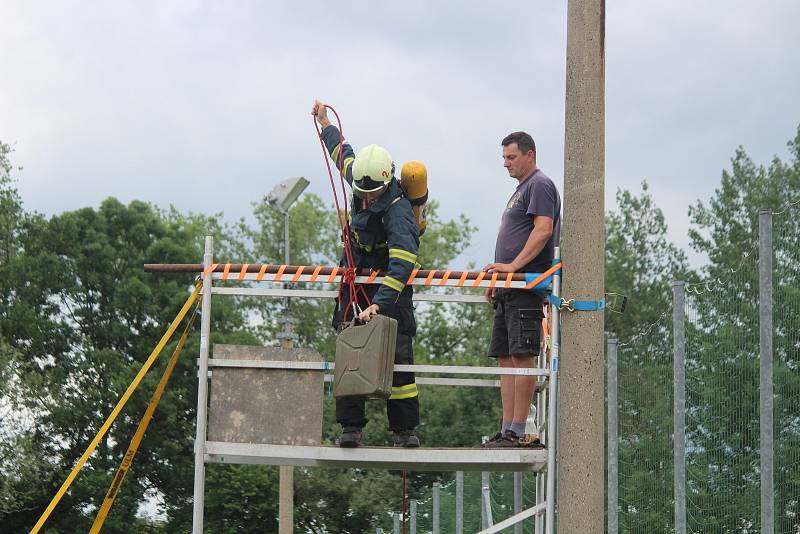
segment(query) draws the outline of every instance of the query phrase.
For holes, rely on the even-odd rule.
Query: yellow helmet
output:
[[[371,193],[379,190],[387,185],[392,179],[394,175],[394,164],[391,156],[387,150],[375,144],[371,144],[361,149],[356,155],[352,166],[353,180],[353,189],[358,192],[365,193]]]

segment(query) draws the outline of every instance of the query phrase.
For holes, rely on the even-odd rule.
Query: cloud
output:
[[[98,203],[111,194],[125,201],[140,199],[208,213],[222,211],[231,219],[249,216],[250,204],[287,176],[303,175],[312,180],[312,191],[330,199],[322,156],[309,113],[314,97],[332,102],[342,115],[346,136],[358,147],[372,142],[385,145],[397,160],[421,159],[429,166],[431,194],[448,218],[465,212],[479,228],[469,252],[454,267],[491,260],[500,212],[514,185],[501,166],[499,140],[510,131],[525,129],[536,137],[541,165],[562,190],[566,14],[564,5],[541,2],[507,5],[478,2],[331,3],[249,2],[116,2],[108,4],[3,2],[0,17],[10,22],[0,37],[0,140],[16,143],[15,161],[25,166],[19,187],[27,207],[50,214]],[[760,5],[739,1],[655,3],[628,1],[608,5],[607,35],[606,202],[609,209],[617,187],[634,188],[646,177],[658,204],[665,210],[673,241],[686,246],[686,206],[711,194],[736,146],[742,143],[758,162],[781,153],[800,120],[800,58],[793,23],[800,14],[798,3],[787,0]]]

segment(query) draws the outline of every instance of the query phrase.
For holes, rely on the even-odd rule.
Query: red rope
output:
[[[347,196],[343,168],[343,152],[344,138],[342,125],[339,115],[333,107],[326,104],[325,107],[333,112],[337,120],[339,132],[339,150],[337,166],[340,177],[343,210],[340,206],[339,199],[329,160],[329,156],[322,137],[322,132],[314,116],[312,119],[322,148],[335,202],[345,254],[345,259],[347,266],[340,279],[339,302],[342,302],[343,285],[347,287],[349,299],[342,320],[345,321],[352,306],[358,302],[358,295],[359,289],[369,307],[371,302],[363,287],[355,285],[356,268],[352,246],[350,230],[348,220]],[[341,216],[344,211],[344,217]]]

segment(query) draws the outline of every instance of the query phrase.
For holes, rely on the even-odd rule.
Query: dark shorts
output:
[[[544,298],[543,294],[523,289],[497,289],[496,293],[494,322],[488,355],[495,358],[512,355],[538,355],[540,351],[540,343],[541,321],[543,317],[542,307]]]

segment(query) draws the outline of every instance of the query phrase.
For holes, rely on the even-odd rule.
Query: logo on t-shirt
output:
[[[507,209],[512,209],[520,199],[521,197],[522,196],[520,192],[516,192],[511,198],[508,203],[507,205]]]

